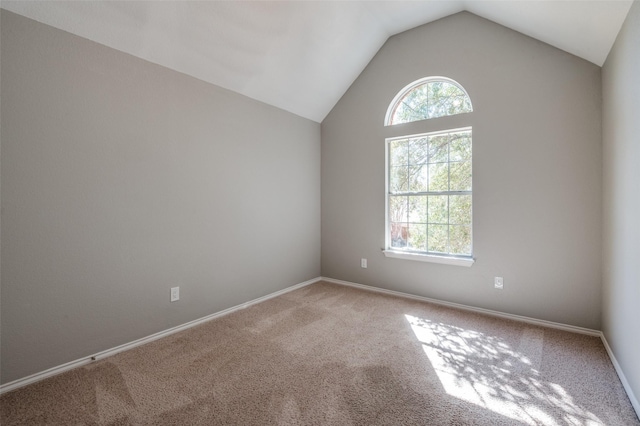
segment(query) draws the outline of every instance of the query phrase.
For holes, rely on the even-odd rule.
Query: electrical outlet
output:
[[[494,285],[495,289],[499,289],[502,290],[503,288],[503,277],[495,277],[494,280]]]
[[[367,260],[366,258],[362,258],[361,261],[361,267],[363,268],[367,268]]]
[[[178,301],[179,299],[179,287],[175,287],[171,288],[171,295],[170,300],[171,302]]]

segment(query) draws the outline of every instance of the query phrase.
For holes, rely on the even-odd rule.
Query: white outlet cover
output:
[[[497,289],[503,289],[503,277],[495,277],[494,280],[494,287]]]
[[[171,289],[171,294],[170,301],[173,302],[179,300],[179,287],[174,287],[172,288]]]

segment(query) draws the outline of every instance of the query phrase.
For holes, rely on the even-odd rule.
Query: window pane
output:
[[[408,248],[415,250],[423,251],[426,250],[427,224],[409,224],[408,243]]]
[[[395,103],[390,106],[391,115],[389,124],[398,124],[438,117],[449,115],[453,115],[472,111],[471,101],[462,88],[452,81],[440,79],[430,79],[421,83],[418,81],[416,85],[411,88]]]
[[[450,143],[450,161],[462,161],[471,159],[471,132],[463,132],[461,133],[455,134]]]
[[[404,123],[409,122],[416,121],[428,118],[427,105],[427,83],[414,88],[401,99],[396,106],[394,115],[392,119],[392,124]]]
[[[408,191],[408,173],[407,166],[402,167],[391,167],[389,173],[390,171],[389,182],[389,193],[395,193],[404,192]]]
[[[429,138],[429,163],[445,162],[449,161],[448,158],[448,153],[449,135],[439,135],[437,136],[433,136]]]
[[[430,118],[452,115],[470,111],[470,102],[465,102],[466,95],[460,88],[455,85],[445,81],[435,81],[428,84],[428,96],[427,101],[429,105],[428,112]]]
[[[408,197],[404,196],[389,196],[389,217],[390,221],[395,222],[406,222],[407,220]]]
[[[409,210],[408,217],[409,222],[418,223],[427,223],[427,196],[410,196],[409,199]]]
[[[441,196],[428,196],[428,223],[443,224],[448,223],[448,195],[443,195]]]
[[[471,190],[472,182],[471,165],[471,161],[463,161],[465,162],[450,163],[450,191],[467,191]]]
[[[391,247],[398,248],[406,248],[407,244],[408,227],[408,223],[398,223],[392,222],[390,228],[390,233]]]
[[[409,181],[409,192],[422,192],[427,190],[428,176],[428,168],[425,164],[424,166],[409,166],[409,174],[410,172]]]
[[[471,195],[451,195],[449,198],[449,223],[451,224],[470,225],[471,223],[472,202]]]
[[[428,138],[416,138],[409,141],[409,164],[416,165],[421,165],[427,163],[428,153]]]
[[[396,140],[389,142],[389,157],[391,166],[400,166],[408,164],[408,151],[407,140]]]
[[[448,225],[428,225],[428,251],[434,252],[447,253],[448,251]]]
[[[435,164],[429,164],[429,191],[448,191],[448,163],[437,163]]]
[[[465,225],[450,225],[450,250],[451,254],[467,255],[471,255],[471,226]]]

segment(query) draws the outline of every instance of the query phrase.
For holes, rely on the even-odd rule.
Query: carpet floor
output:
[[[606,425],[640,425],[637,417],[599,338],[534,326],[417,301],[319,282],[170,336],[16,390],[0,396],[0,422],[3,426],[51,424],[124,425]]]

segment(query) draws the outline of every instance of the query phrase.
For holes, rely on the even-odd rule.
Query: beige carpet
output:
[[[216,320],[9,393],[0,397],[0,421],[1,425],[76,424],[119,425],[134,424],[203,425],[617,425],[640,425],[599,338],[537,327],[400,298],[391,297],[327,283],[316,283]]]

